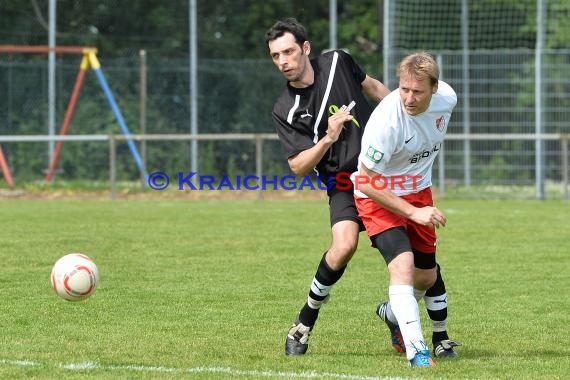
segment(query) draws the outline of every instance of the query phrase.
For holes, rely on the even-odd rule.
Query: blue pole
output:
[[[90,54],[91,65],[94,70],[97,77],[111,107],[117,121],[124,136],[129,137],[130,135],[129,130],[117,105],[113,95],[108,85],[102,70],[95,55]],[[127,139],[126,141],[137,166],[140,172],[144,173],[145,181],[148,181],[148,173],[144,167],[136,145],[132,139]]]

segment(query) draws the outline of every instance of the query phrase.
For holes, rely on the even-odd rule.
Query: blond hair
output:
[[[397,70],[397,76],[400,77],[404,75],[413,77],[417,79],[429,79],[432,86],[438,83],[439,75],[439,68],[433,57],[426,52],[417,53],[411,54],[405,57],[400,63]]]

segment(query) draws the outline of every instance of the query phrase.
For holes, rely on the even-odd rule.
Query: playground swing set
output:
[[[129,138],[130,133],[113,95],[109,87],[97,56],[97,49],[93,47],[61,46],[51,48],[47,46],[0,45],[0,53],[13,54],[48,54],[51,52],[58,54],[81,54],[82,58],[74,86],[59,133],[60,136],[66,136],[72,121],[78,98],[82,88],[86,71],[90,68],[94,71],[113,113],[123,135],[127,137],[126,141],[140,173],[143,173],[145,179],[149,177],[144,167],[143,162],[137,148],[133,140]],[[63,140],[58,140],[55,146],[45,178],[46,183],[51,183],[54,173],[55,173],[63,145]],[[8,186],[14,187],[14,181],[8,163],[0,145],[0,169]]]

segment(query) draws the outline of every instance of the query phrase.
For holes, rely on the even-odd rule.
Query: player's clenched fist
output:
[[[343,128],[344,123],[352,120],[353,116],[347,112],[343,111],[340,111],[329,117],[328,122],[328,127],[326,132],[329,139],[333,142],[337,141]]]

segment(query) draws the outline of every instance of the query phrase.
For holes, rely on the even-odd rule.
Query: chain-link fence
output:
[[[274,133],[271,117],[272,103],[282,88],[283,82],[269,60],[208,60],[199,62],[199,133]],[[119,59],[107,60],[100,58],[103,70],[130,132],[136,134],[143,132],[149,134],[190,134],[188,62],[146,55],[146,95],[141,90],[141,63],[138,55]],[[10,60],[0,54],[0,86],[7,89],[6,96],[0,98],[0,115],[3,135],[47,135],[47,62],[28,55],[14,55]],[[115,117],[100,86],[92,72],[87,72],[68,134],[120,134]],[[251,173],[255,162],[254,143],[241,141],[199,142],[199,171],[210,175]],[[59,177],[67,179],[108,179],[108,146],[99,142],[65,142],[62,152]],[[47,143],[5,143],[4,150],[16,179],[25,181],[41,178],[49,163]],[[145,156],[149,170],[179,171],[190,170],[190,143],[163,141],[159,142],[147,141]],[[59,56],[57,67],[57,115],[65,113],[79,68],[81,57]],[[286,168],[279,143],[267,142],[265,170],[284,172]],[[119,165],[119,176],[125,179],[137,178],[136,168],[128,156]],[[118,153],[128,155],[128,147],[121,145]],[[141,118],[141,109],[145,110],[144,124]]]
[[[441,40],[430,50],[441,63],[442,77],[456,89],[459,100],[448,131],[453,134],[535,134],[538,119],[541,124],[541,134],[569,133],[570,51],[557,48],[541,50],[540,77],[536,75],[536,50],[528,46],[515,49],[502,47],[462,50],[459,36],[454,35],[453,49],[446,49]],[[190,134],[190,78],[188,57],[173,57],[165,54],[165,46],[147,50],[144,62],[138,50],[124,48],[118,56],[97,55],[131,133],[166,134]],[[274,133],[271,117],[272,105],[285,83],[268,58],[198,58],[198,133]],[[454,139],[445,143],[444,162],[436,162],[436,169],[444,173],[434,176],[437,185],[445,188],[447,193],[480,195],[483,187],[495,195],[512,192],[515,185],[525,197],[535,197],[537,142],[532,139]],[[0,87],[4,90],[0,102],[0,135],[47,135],[48,99],[48,65],[46,55],[0,54]],[[238,175],[255,172],[255,143],[251,141],[199,141],[198,146],[199,172],[210,175]],[[68,134],[120,134],[115,118],[93,73],[88,71]],[[109,177],[108,145],[100,142],[65,142],[56,179],[105,180]],[[1,144],[17,182],[41,180],[49,163],[47,142]],[[180,172],[190,170],[191,149],[188,141],[147,141],[144,149],[148,171]],[[60,126],[70,98],[81,60],[80,56],[58,55],[56,63],[57,122]],[[546,140],[541,143],[547,197],[561,197],[560,184],[564,177],[561,142],[555,140]],[[277,140],[264,143],[264,173],[282,175],[289,172]],[[118,145],[118,179],[137,180],[138,173],[125,143]],[[416,39],[406,47],[394,47],[388,74],[394,73],[397,60],[412,49],[424,48],[426,41]],[[536,17],[537,2],[524,0],[525,8],[515,7],[518,23]],[[570,12],[570,6],[562,1],[548,2],[546,21]],[[430,1],[419,4],[429,4],[435,15],[452,15],[441,3]],[[485,39],[501,38],[501,45],[510,43],[505,37],[487,33]],[[395,76],[384,81],[394,88],[397,84]],[[460,7],[454,2],[454,17],[460,17]],[[472,13],[477,11],[477,2],[468,2]],[[533,45],[527,32],[523,44]],[[406,23],[400,14],[393,22]],[[378,12],[377,21],[382,26],[382,14]],[[339,24],[348,21],[339,14]],[[469,63],[466,76],[465,53]],[[419,3],[409,0],[397,4]],[[497,29],[497,33],[506,33],[505,29]],[[495,23],[508,22],[495,18]],[[147,83],[143,92],[141,83]],[[459,29],[460,21],[453,24]]]

